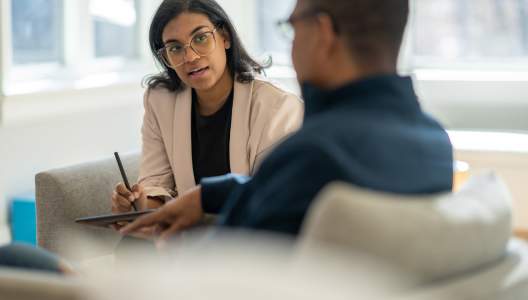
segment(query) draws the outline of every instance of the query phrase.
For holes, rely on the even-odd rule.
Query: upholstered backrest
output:
[[[406,196],[375,192],[341,183],[332,184],[323,191],[308,215],[301,237],[301,248],[308,248],[320,243],[328,243],[346,250],[363,251],[389,261],[413,272],[424,281],[443,278],[474,269],[497,260],[505,255],[508,241],[510,239],[512,218],[511,213],[510,195],[504,183],[491,172],[471,178],[458,193],[424,196]]]
[[[43,172],[36,175],[37,229],[37,238],[39,246],[59,254],[71,260],[78,261],[112,253],[115,246],[121,237],[111,230],[76,224],[73,220],[77,218],[101,214],[111,213],[111,194],[115,185],[122,180],[115,159],[107,159]],[[131,182],[135,182],[138,176],[139,154],[122,155],[123,165]],[[81,251],[72,251],[80,240],[89,246],[83,246]]]

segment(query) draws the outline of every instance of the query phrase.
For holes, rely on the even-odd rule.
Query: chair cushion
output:
[[[453,299],[476,300],[484,300],[499,299],[503,300],[525,299],[528,294],[528,245],[525,241],[512,238],[509,243],[506,254],[504,258],[495,263],[489,264],[472,272],[467,273],[426,286],[421,289],[411,291],[404,299]]]
[[[488,172],[469,179],[459,192],[436,195],[411,196],[399,195],[377,192],[342,183],[333,183],[323,190],[308,215],[301,236],[301,247],[313,247],[321,243],[335,245],[350,251],[362,251],[387,260],[413,272],[423,280],[438,279],[470,270],[499,259],[505,255],[507,244],[511,234],[512,219],[511,212],[511,197],[505,184],[494,173]]]

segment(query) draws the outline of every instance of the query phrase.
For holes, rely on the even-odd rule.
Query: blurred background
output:
[[[160,0],[0,0],[0,242],[8,241],[13,234],[6,225],[22,218],[27,226],[32,218],[16,216],[13,212],[13,203],[31,203],[34,191],[34,175],[40,171],[111,156],[113,151],[130,152],[139,151],[143,88],[141,83],[144,76],[158,72],[147,45],[149,22]],[[401,72],[413,76],[422,104],[426,110],[441,120],[448,129],[522,133],[528,129],[528,0],[415,0],[412,6],[412,13],[399,67]],[[290,45],[280,35],[275,25],[276,21],[288,17],[295,0],[218,0],[232,18],[246,46],[255,58],[263,60],[271,55],[275,65],[266,72],[269,77],[294,91],[298,91],[290,56]],[[519,140],[505,139],[503,143],[515,145]]]

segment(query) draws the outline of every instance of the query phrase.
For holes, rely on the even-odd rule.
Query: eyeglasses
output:
[[[211,54],[216,48],[216,44],[215,33],[217,28],[212,29],[214,30],[198,33],[193,36],[188,44],[182,45],[181,43],[175,42],[168,43],[162,48],[157,51],[158,55],[167,66],[174,68],[181,66],[185,63],[185,57],[187,52],[187,48],[189,48],[196,53],[200,58]]]
[[[293,24],[298,21],[315,16],[319,13],[319,11],[314,9],[311,9],[297,15],[293,15],[291,16],[287,19],[278,21],[276,24],[278,28],[284,37],[288,40],[293,40],[295,31],[294,30]]]
[[[320,14],[327,14],[335,21],[329,13],[322,9],[312,8],[296,15],[291,15],[288,19],[279,21],[276,24],[279,30],[284,37],[285,38],[290,41],[294,39],[295,32],[293,27],[294,23],[304,19],[314,17]],[[338,30],[336,23],[334,22],[334,29],[337,34]]]

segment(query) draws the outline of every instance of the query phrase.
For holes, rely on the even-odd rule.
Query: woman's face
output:
[[[212,52],[205,56],[200,56],[188,46],[184,52],[182,64],[173,68],[181,80],[187,85],[197,90],[208,90],[214,87],[219,80],[228,73],[226,68],[227,60],[226,49],[230,48],[230,42],[227,35],[218,28],[214,34],[216,46]],[[214,26],[206,15],[195,13],[182,13],[167,24],[162,33],[162,39],[165,45],[169,43],[179,46],[189,45],[194,36],[196,37],[202,33],[215,30]]]

